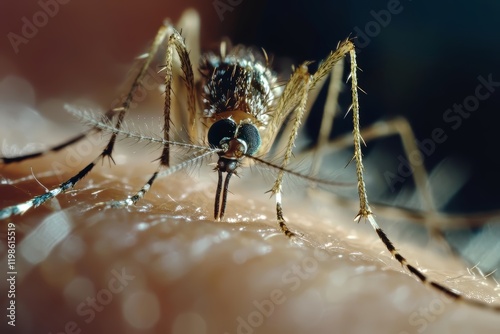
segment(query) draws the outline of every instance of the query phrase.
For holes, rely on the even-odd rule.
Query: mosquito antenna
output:
[[[351,183],[347,182],[334,181],[326,180],[306,175],[296,171],[286,168],[265,160],[251,155],[245,154],[245,156],[251,159],[260,164],[268,166],[303,179],[312,182],[316,184],[323,184],[333,186],[340,186],[349,187],[357,184],[352,182]]]

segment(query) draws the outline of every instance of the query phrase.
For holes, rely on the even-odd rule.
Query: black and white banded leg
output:
[[[47,201],[71,189],[91,171],[99,161],[107,157],[112,160],[113,149],[117,138],[117,133],[112,133],[111,138],[101,153],[90,163],[72,177],[65,181],[55,188],[31,199],[23,203],[7,207],[0,211],[0,219],[6,219],[14,215],[19,215],[24,213],[31,208],[35,208],[41,205]],[[118,130],[121,128],[124,118],[130,106],[132,100],[137,89],[141,86],[141,82],[144,78],[150,65],[152,60],[158,51],[158,49],[168,34],[168,30],[166,26],[162,26],[159,30],[150,48],[138,74],[135,78],[127,95],[121,106],[115,109],[109,111],[105,116],[109,119],[116,118],[114,124],[114,128]],[[81,139],[84,135],[80,135],[65,143],[53,149],[55,150]],[[42,153],[38,153],[33,156],[38,156]]]

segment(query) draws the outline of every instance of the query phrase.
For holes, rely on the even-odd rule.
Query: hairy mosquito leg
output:
[[[498,312],[500,311],[500,305],[491,305],[479,300],[469,298],[447,287],[440,283],[430,279],[420,270],[407,262],[406,258],[399,253],[385,233],[378,225],[369,207],[363,175],[363,169],[361,147],[361,142],[363,141],[359,127],[359,111],[357,78],[356,71],[357,67],[354,46],[349,46],[348,51],[350,55],[351,63],[350,75],[352,96],[353,127],[354,145],[354,160],[356,160],[356,172],[358,180],[358,192],[360,204],[360,210],[356,218],[358,221],[363,218],[368,220],[380,239],[391,254],[399,263],[424,284],[441,293],[457,301],[461,301],[472,306],[488,309]],[[410,148],[414,145],[413,138],[411,134],[411,128],[401,130],[401,127],[396,126],[396,131],[401,131],[407,135],[402,136],[404,142],[405,150]],[[426,184],[427,180],[425,171],[423,168],[420,173],[417,173],[415,181],[422,186],[422,190],[426,189]],[[431,211],[434,209],[432,197],[428,196],[423,192],[423,201],[429,200],[427,204]],[[401,126],[401,124],[395,123]]]
[[[288,144],[288,138],[285,134],[291,133],[293,125],[293,122],[287,122],[283,124],[279,134],[275,140],[273,140],[272,151],[275,152],[281,152],[285,151]],[[305,112],[302,119],[307,119],[312,111],[312,108],[319,95],[322,88],[326,82],[327,77],[323,77],[315,83],[315,86],[310,89],[308,95],[307,103]],[[336,66],[335,66],[332,72],[336,71]]]
[[[427,172],[423,164],[415,164],[411,175],[414,181],[415,187],[423,206],[423,211],[419,213],[420,219],[428,230],[428,233],[436,239],[452,254],[456,257],[460,258],[459,254],[453,249],[450,246],[446,240],[440,227],[445,217],[437,211],[434,197],[430,188],[429,177]],[[390,120],[378,122],[361,129],[362,138],[367,142],[386,137],[396,135],[401,139],[404,151],[407,156],[411,153],[421,155],[420,151],[415,141],[415,137],[411,127],[407,120],[403,117],[398,117]],[[346,135],[303,152],[297,157],[299,160],[309,154],[314,153],[316,157],[315,162],[321,163],[325,154],[348,147],[352,146],[352,135]],[[390,210],[389,216],[395,216],[394,208],[390,207],[386,207],[378,205],[376,210],[380,214]]]
[[[57,152],[82,140],[92,133],[92,132],[97,133],[101,131],[100,129],[96,128],[92,128],[77,135],[67,141],[45,150],[21,156],[11,157],[0,157],[0,163],[5,164],[15,163],[20,162],[26,160],[37,158],[50,153]],[[111,109],[106,112],[105,117],[111,119],[116,114],[116,109]]]
[[[156,37],[148,53],[146,60],[142,66],[140,71],[136,77],[121,107],[109,110],[106,114],[105,117],[112,119],[117,112],[119,114],[116,126],[119,129],[123,120],[124,115],[128,109],[136,90],[140,86],[140,82],[145,75],[148,68],[152,60],[156,54],[159,46],[165,37],[165,27],[162,27],[158,32]],[[90,130],[83,132],[61,144],[43,151],[15,157],[0,157],[0,163],[6,164],[18,162],[39,157],[52,152],[57,152],[69,146],[78,142],[83,139],[95,129],[90,129]],[[114,134],[107,145],[104,156],[107,156],[112,159],[111,155],[116,138]]]
[[[184,74],[184,81],[187,91],[187,95],[189,120],[188,129],[191,138],[196,138],[195,127],[196,114],[194,81],[194,76],[192,66],[186,46],[182,37],[171,25],[168,29],[172,32],[168,41],[166,56],[166,64],[164,68],[165,74],[165,91],[164,114],[164,126],[163,130],[165,142],[160,161],[162,166],[168,167],[170,163],[170,143],[171,107],[171,97],[173,77],[173,61],[174,47],[179,56],[181,63],[181,68]]]
[[[179,20],[177,26],[182,28],[182,34],[185,38],[186,47],[189,51],[189,57],[193,64],[199,64],[200,59],[201,55],[200,28],[200,19],[199,15],[197,11],[192,9],[187,9],[183,14]],[[198,72],[193,72],[195,81],[199,79],[200,75]]]
[[[105,205],[112,208],[122,208],[136,204],[139,200],[143,198],[145,195],[151,188],[154,181],[162,177],[168,176],[193,164],[217,152],[217,150],[207,148],[203,148],[200,152],[187,160],[180,163],[167,168],[163,167],[158,168],[149,179],[137,193],[132,196],[130,196],[126,199],[114,201],[111,201],[103,203],[99,203],[98,205]]]
[[[359,109],[357,75],[357,67],[355,49],[351,42],[347,41],[347,46],[351,61],[350,74],[351,83],[352,103],[351,107],[353,114],[354,159],[356,162],[356,171],[358,182],[358,192],[360,204],[359,212],[356,218],[358,221],[363,218],[369,221],[373,228],[392,256],[394,256],[398,262],[423,283],[456,300],[462,300],[472,305],[483,307],[489,307],[487,304],[471,299],[466,298],[437,282],[428,279],[426,275],[412,265],[408,263],[406,259],[397,251],[390,240],[376,222],[371,212],[368,201],[364,179],[361,146],[362,139],[359,124]],[[500,310],[500,307],[492,307],[496,310]]]
[[[332,52],[320,65],[317,70],[311,78],[311,83],[308,89],[313,89],[324,77],[331,73],[333,67],[337,64],[349,53],[350,59],[350,73],[349,77],[351,81],[351,95],[352,103],[349,110],[353,113],[353,130],[354,154],[353,158],[356,162],[356,174],[358,182],[358,192],[360,208],[358,214],[355,219],[359,221],[362,218],[367,218],[371,213],[366,192],[366,188],[363,175],[364,169],[362,160],[361,143],[363,141],[360,133],[359,116],[359,105],[357,75],[357,67],[355,47],[351,40],[347,39],[339,44],[336,50]]]
[[[166,23],[166,29],[170,34],[167,45],[166,56],[165,54],[166,63],[163,69],[165,72],[165,93],[163,137],[164,137],[162,154],[159,159],[160,165],[143,187],[134,195],[124,200],[111,202],[109,205],[116,208],[135,204],[138,200],[142,199],[148,190],[150,189],[160,173],[164,170],[171,170],[170,165],[170,148],[171,144],[170,137],[171,113],[171,97],[173,77],[173,57],[175,48],[181,61],[181,68],[184,74],[184,80],[187,91],[188,107],[188,112],[195,115],[194,88],[194,77],[192,67],[187,49],[181,36],[170,23]],[[117,136],[119,127],[113,133]]]
[[[201,131],[199,122],[198,121],[200,115],[196,115],[195,102],[198,87],[191,85],[187,86],[184,79],[186,75],[180,75],[180,70],[182,66],[181,57],[174,57],[174,77],[173,86],[176,90],[176,96],[184,96],[189,95],[188,99],[182,98],[178,98],[173,101],[177,104],[173,106],[177,112],[171,114],[171,121],[177,128],[187,129],[186,136],[175,140],[187,140],[191,142],[198,140]],[[194,10],[186,10],[176,24],[177,27],[181,27],[182,41],[185,44],[182,49],[190,51],[183,56],[184,59],[190,59],[190,63],[196,66],[200,63],[201,54],[200,45],[200,18],[198,13]],[[199,82],[201,78],[199,71],[194,71],[189,75],[194,77],[194,84]]]
[[[357,164],[358,190],[360,197],[360,211],[365,218],[370,213],[364,185],[362,170],[361,152],[359,142],[361,141],[359,133],[359,110],[357,94],[357,81],[356,74],[352,72],[356,70],[356,66],[354,45],[349,39],[339,44],[338,48],[329,55],[320,65],[315,74],[311,76],[307,70],[307,62],[295,70],[290,80],[287,84],[279,100],[275,118],[276,122],[283,119],[288,113],[290,108],[294,113],[293,125],[289,137],[281,167],[285,168],[291,157],[294,144],[303,117],[306,109],[308,93],[331,72],[333,68],[346,54],[350,53],[351,57],[351,76],[350,76],[353,81],[353,102],[354,126],[355,130],[353,131],[356,150],[355,151],[355,156]],[[281,201],[281,194],[284,171],[281,169],[271,191],[276,197],[276,209],[278,222],[282,231],[288,236],[294,235],[286,226]]]
[[[328,142],[329,135],[333,126],[334,118],[338,109],[338,97],[342,87],[342,79],[344,68],[344,58],[340,58],[337,64],[331,69],[330,80],[327,96],[323,109],[323,114],[320,128],[314,147],[317,148],[321,147]],[[311,110],[322,88],[326,81],[326,76],[315,81],[315,86],[310,89],[309,94],[306,111],[303,116],[305,120],[309,117]],[[280,152],[285,150],[288,143],[284,135],[280,135],[273,147],[273,151]],[[321,157],[317,158],[314,151],[311,166],[311,175],[316,175],[318,172],[321,165]],[[290,133],[293,126],[293,122],[289,122],[285,126],[281,133]]]
[[[281,199],[281,192],[279,192],[275,194],[276,200],[276,205],[277,219],[279,226],[281,230],[286,236],[291,238],[297,235],[293,232],[287,227],[286,223],[286,220],[284,219],[282,206]]]
[[[416,277],[424,284],[436,290],[454,300],[463,302],[472,306],[492,310],[496,312],[500,312],[500,305],[491,305],[485,302],[467,297],[457,292],[456,292],[440,283],[430,279],[420,270],[407,262],[406,258],[401,255],[395,248],[391,241],[375,221],[373,215],[369,215],[367,219],[370,223],[377,234],[393,257],[405,268]]]
[[[415,154],[421,154],[419,149],[415,142],[415,137],[410,125],[406,119],[402,117],[398,117],[390,120],[375,123],[362,129],[360,133],[365,142],[395,135],[400,136],[405,154],[416,152]],[[429,178],[427,172],[422,164],[414,164],[412,176],[426,214],[432,215],[437,214],[432,193],[429,187]],[[320,147],[315,147],[300,153],[296,158],[300,160],[311,154],[315,154],[318,161],[321,165],[324,156],[335,151],[340,150],[353,145],[352,140],[352,135],[347,134],[338,138],[329,141]]]
[[[295,70],[278,103],[278,108],[282,107],[286,104],[281,101],[292,94],[296,94],[299,98],[298,105],[293,106],[295,115],[294,113],[293,125],[281,166],[283,168],[285,168],[289,161],[292,155],[292,151],[296,137],[297,137],[301,122],[306,108],[307,98],[310,86],[310,76],[306,64],[303,64]],[[282,232],[289,237],[295,236],[295,233],[291,232],[287,226],[284,218],[281,199],[282,185],[284,173],[283,169],[281,169],[273,186],[271,192],[276,196],[276,210],[278,223]],[[278,113],[282,113],[282,111],[278,109]]]
[[[359,221],[362,218],[367,218],[371,214],[371,210],[369,206],[364,179],[364,170],[362,158],[361,144],[363,140],[360,133],[359,114],[359,104],[357,74],[357,67],[355,47],[351,40],[346,40],[340,43],[336,51],[332,52],[326,60],[322,62],[313,77],[312,87],[324,76],[328,74],[337,63],[348,54],[350,58],[350,73],[349,78],[351,81],[351,95],[352,103],[349,109],[353,115],[353,130],[354,154],[353,158],[356,162],[356,174],[358,182],[358,192],[360,208],[355,220]]]
[[[315,142],[315,149],[322,147],[327,143],[333,127],[334,119],[336,115],[338,107],[338,97],[340,93],[342,85],[342,79],[344,68],[344,58],[341,58],[333,68],[331,72],[327,95],[324,107],[318,136]],[[316,149],[312,159],[311,172],[312,175],[317,175],[321,165],[321,158],[317,156]]]
[[[143,79],[154,57],[157,53],[160,46],[163,42],[168,33],[168,26],[162,25],[159,30],[152,44],[145,60],[139,72],[135,78],[129,91],[121,107],[116,109],[117,113],[118,111],[117,120],[115,126],[116,129],[120,129],[125,116],[129,108],[134,96],[136,90],[140,87],[142,79]],[[103,157],[108,157],[112,159],[111,155],[116,141],[117,134],[113,133],[106,147],[102,153]]]
[[[157,177],[159,172],[159,170],[157,170],[144,185],[135,195],[131,196],[126,199],[118,201],[114,201],[107,203],[107,205],[113,208],[120,208],[136,204],[139,200],[143,198],[145,194],[149,191],[153,183]]]
[[[358,183],[358,192],[360,204],[359,212],[355,219],[359,222],[361,218],[368,218],[372,213],[368,203],[368,199],[364,179],[364,168],[362,160],[361,142],[363,141],[360,133],[359,114],[358,84],[357,81],[357,69],[356,54],[353,44],[349,51],[351,64],[350,65],[350,74],[352,99],[352,103],[351,107],[353,116],[353,126],[354,148],[354,160],[356,160],[356,171]]]
[[[85,177],[92,169],[98,162],[102,158],[99,155],[94,161],[89,164],[77,174],[66,181],[62,183],[57,187],[41,195],[37,196],[30,200],[23,203],[8,207],[0,210],[0,220],[9,218],[10,216],[23,214],[24,213],[31,208],[35,208],[39,206],[49,200],[70,189],[74,187],[77,182]]]
[[[109,142],[99,156],[75,175],[55,188],[26,202],[5,208],[0,211],[0,219],[5,219],[13,215],[22,214],[32,207],[37,207],[54,197],[72,188],[92,170],[99,160],[105,157],[112,159],[112,153],[115,142],[116,142],[117,132],[113,132]],[[161,45],[167,34],[167,27],[162,26],[159,30],[150,48],[146,58],[142,66],[140,71],[135,78],[124,102],[121,107],[108,111],[106,117],[111,118],[117,112],[118,118],[114,126],[116,130],[120,130],[123,120],[133,98],[135,92],[140,85],[142,80],[146,73],[152,60],[156,54],[160,45]]]

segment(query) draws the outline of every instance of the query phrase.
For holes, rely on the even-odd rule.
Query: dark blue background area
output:
[[[296,65],[302,61],[323,59],[343,38],[358,36],[358,65],[363,70],[359,74],[359,84],[368,94],[361,97],[362,124],[369,124],[377,120],[402,115],[409,120],[419,141],[431,137],[433,129],[442,128],[448,137],[444,143],[436,145],[436,151],[426,157],[425,164],[429,171],[445,158],[457,158],[470,166],[472,177],[448,205],[447,210],[476,212],[500,207],[497,147],[498,111],[500,104],[500,86],[486,101],[481,101],[478,110],[474,112],[455,130],[443,118],[444,113],[455,104],[462,104],[465,98],[475,93],[479,75],[487,79],[490,74],[494,81],[500,82],[500,24],[498,18],[500,11],[500,3],[493,1],[442,1],[438,3],[403,0],[399,4],[400,13],[391,15],[389,23],[384,27],[379,22],[380,33],[374,34],[375,13],[385,10],[392,1],[243,1],[229,15],[238,15],[237,25],[228,36],[236,42],[261,46],[278,59],[282,57],[291,57]],[[401,148],[397,140],[387,140],[387,149],[394,151],[394,173],[397,173],[398,162],[397,158],[401,153]],[[335,133],[350,131],[350,122],[335,122]],[[349,94],[345,94],[340,102],[345,109],[349,103]],[[359,31],[367,33],[369,41],[362,35]],[[309,125],[314,132],[314,125]]]

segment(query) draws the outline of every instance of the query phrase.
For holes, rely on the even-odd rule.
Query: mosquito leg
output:
[[[357,75],[356,70],[357,70],[356,57],[354,46],[349,40],[340,45],[338,52],[343,44],[346,49],[350,56],[351,65],[350,72],[352,99],[352,103],[351,107],[353,115],[354,159],[356,162],[356,171],[358,182],[358,192],[360,204],[360,208],[356,220],[366,219],[371,225],[387,249],[396,260],[414,276],[424,284],[456,301],[461,301],[472,306],[489,309],[496,311],[500,311],[500,305],[490,305],[485,302],[467,297],[431,279],[420,270],[408,262],[396,249],[393,244],[377,223],[369,207],[363,175],[363,169],[361,147],[362,138],[359,126],[359,111]],[[334,58],[335,52],[323,63],[328,64],[330,58]],[[317,73],[322,73],[325,71],[320,67]]]
[[[353,116],[353,127],[354,149],[354,159],[356,162],[356,172],[358,183],[358,192],[360,204],[359,212],[355,219],[356,220],[360,221],[361,218],[368,218],[372,213],[368,203],[368,199],[364,179],[364,168],[362,158],[361,144],[363,140],[360,133],[359,114],[358,84],[357,79],[357,68],[356,55],[354,47],[351,42],[352,47],[349,51],[350,59],[351,62],[350,67],[351,93],[352,93],[352,103],[351,107]]]
[[[118,113],[117,118],[115,125],[116,129],[120,129],[125,116],[128,110],[133,99],[134,95],[136,91],[140,86],[142,80],[146,74],[149,67],[154,57],[157,53],[160,46],[163,42],[168,32],[167,26],[162,25],[157,34],[152,44],[145,60],[139,72],[135,78],[129,91],[121,107],[115,109],[114,111]],[[117,133],[113,133],[108,144],[104,150],[102,154],[103,157],[108,157],[112,159],[111,156],[116,140]]]
[[[165,66],[163,70],[165,71],[165,92],[164,115],[164,123],[163,134],[164,140],[162,153],[159,159],[160,165],[144,186],[134,195],[124,200],[111,202],[110,207],[122,207],[135,204],[139,200],[144,197],[146,193],[151,187],[160,172],[170,169],[170,150],[171,144],[170,137],[171,115],[171,97],[173,77],[173,63],[174,49],[177,53],[181,61],[181,67],[184,74],[184,80],[187,90],[188,112],[195,114],[194,95],[194,79],[193,72],[187,49],[181,36],[168,22],[165,28],[171,33],[167,45]],[[117,131],[113,134],[117,135]]]
[[[112,208],[121,208],[133,205],[137,203],[141,199],[145,196],[145,195],[151,188],[154,181],[162,177],[168,176],[197,162],[208,157],[217,152],[217,150],[212,149],[204,148],[188,159],[170,167],[166,168],[161,167],[157,169],[150,178],[137,193],[131,196],[126,199],[114,201],[110,201],[105,203],[99,203],[99,205],[105,205]]]
[[[401,255],[395,248],[391,241],[375,221],[374,217],[370,214],[367,219],[370,223],[377,234],[393,257],[406,269],[424,284],[454,300],[463,302],[466,304],[476,307],[492,310],[496,312],[500,312],[500,305],[491,305],[486,302],[479,300],[470,298],[452,290],[442,284],[431,279],[420,270],[407,262],[406,258]]]
[[[329,136],[332,130],[335,116],[338,108],[338,98],[342,85],[342,79],[344,67],[344,60],[342,57],[333,68],[331,72],[330,81],[328,88],[328,92],[323,111],[319,133],[315,143],[315,149],[323,146],[328,142]],[[316,176],[321,165],[321,158],[315,152],[312,159],[311,174]]]
[[[185,36],[186,42],[186,46],[189,51],[189,57],[193,64],[199,64],[200,59],[201,55],[200,32],[200,18],[198,13],[194,10],[186,10],[178,21],[177,26],[181,27],[183,36]],[[199,72],[194,72],[194,76],[195,82],[200,76]]]
[[[365,142],[395,135],[400,136],[405,154],[408,155],[409,153],[422,155],[415,142],[415,137],[410,125],[405,118],[399,117],[390,120],[373,124],[360,130],[360,133]],[[425,213],[432,215],[437,214],[432,193],[429,187],[429,177],[427,172],[422,164],[414,164],[412,176],[416,189],[422,202]],[[323,159],[323,156],[353,145],[351,133],[345,135],[330,141],[320,146],[301,152],[296,158],[300,160],[314,152],[320,164]]]
[[[412,175],[416,190],[422,204],[423,210],[418,213],[419,221],[428,228],[429,234],[439,241],[449,252],[458,257],[457,252],[452,249],[446,241],[441,230],[443,224],[446,224],[445,220],[449,220],[449,224],[457,225],[457,219],[451,219],[446,217],[438,212],[436,206],[433,194],[430,188],[429,176],[423,164],[416,164],[412,166],[413,170]],[[401,139],[404,151],[406,156],[419,154],[421,160],[423,158],[416,143],[414,134],[410,125],[406,119],[402,117],[398,117],[390,120],[376,123],[361,129],[361,134],[364,140],[367,142],[385,137],[396,135]],[[316,148],[302,152],[297,158],[300,160],[304,156],[312,153],[316,154],[316,160],[321,164],[322,159],[325,154],[348,147],[352,146],[352,135],[346,135],[321,145]],[[388,211],[387,216],[393,217],[398,215],[393,207],[386,207],[377,205],[377,212],[384,215],[384,211]],[[405,213],[404,209],[399,209],[400,216],[412,219],[413,215],[409,213]]]
[[[295,112],[292,126],[281,167],[286,167],[292,155],[292,151],[299,128],[307,106],[307,99],[309,91],[315,88],[318,83],[321,84],[326,76],[331,73],[333,68],[346,54],[351,53],[351,63],[354,56],[354,69],[356,68],[355,61],[354,45],[349,39],[339,44],[338,48],[329,55],[320,65],[315,74],[311,76],[308,72],[305,64],[296,69],[286,86],[278,102],[274,119],[270,126],[271,130],[285,119],[291,110]],[[355,134],[355,145],[358,149],[355,154],[358,168],[358,188],[360,196],[360,207],[364,209],[359,212],[363,212],[363,216],[367,216],[369,213],[362,172],[361,154],[359,144],[360,141],[359,130]],[[288,236],[293,235],[286,226],[281,203],[282,180],[285,171],[281,170],[278,175],[271,192],[276,195],[276,206],[278,222],[283,232]],[[355,127],[359,125],[357,89],[357,80],[354,73],[353,83],[355,88],[353,91],[353,101],[355,117]]]
[[[312,110],[312,108],[320,93],[320,92],[326,81],[326,77],[323,77],[315,83],[315,86],[309,90],[306,110],[303,117],[304,119],[308,118]],[[282,152],[285,150],[288,143],[288,138],[285,134],[290,133],[293,126],[293,122],[287,122],[280,131],[280,135],[273,141],[272,148],[273,152]],[[336,65],[332,72],[339,72],[336,68],[338,67]],[[342,77],[342,70],[340,70],[340,75]],[[340,88],[340,82],[339,85]]]
[[[311,83],[308,89],[313,89],[321,80],[330,73],[335,65],[349,53],[351,64],[350,69],[350,73],[352,100],[352,104],[349,110],[352,110],[353,118],[354,158],[352,159],[356,161],[356,174],[358,182],[358,191],[360,207],[356,220],[363,218],[367,218],[371,213],[366,192],[366,188],[364,180],[363,170],[364,170],[362,159],[361,145],[362,139],[359,127],[359,105],[358,92],[356,56],[354,44],[350,40],[346,40],[338,44],[337,49],[330,54],[320,65],[317,70],[311,78]]]
[[[294,112],[293,125],[281,166],[284,169],[292,156],[292,151],[306,107],[307,99],[310,86],[310,76],[306,64],[304,64],[297,68],[293,74],[282,95],[278,104],[279,108],[285,105],[282,101],[294,93],[298,98],[298,104],[294,108]],[[281,199],[282,185],[284,173],[284,170],[280,170],[271,191],[276,196],[276,205],[277,219],[281,230],[286,236],[291,237],[295,235],[295,233],[291,232],[287,226],[284,218]],[[279,115],[283,113],[282,110],[278,110]]]
[[[140,85],[140,83],[149,67],[152,60],[157,52],[159,46],[165,37],[165,27],[162,27],[159,31],[147,55],[148,56],[142,66],[140,71],[137,75],[127,95],[125,100],[120,107],[109,110],[105,115],[111,120],[117,112],[120,115],[115,127],[120,128],[124,115],[128,109],[136,90]],[[61,144],[41,152],[37,152],[26,155],[9,158],[10,157],[0,157],[0,162],[4,164],[19,162],[30,159],[39,157],[52,152],[57,152],[85,138],[94,129],[90,129],[72,138]],[[107,156],[112,159],[111,155],[116,138],[116,136],[112,136],[103,156]]]
[[[337,64],[345,55],[349,54],[350,58],[350,73],[349,77],[351,81],[351,95],[352,103],[350,109],[353,115],[353,126],[354,156],[353,158],[356,162],[356,174],[358,182],[358,191],[360,206],[359,212],[355,219],[359,221],[362,218],[367,218],[371,213],[366,192],[366,188],[364,180],[364,169],[362,160],[361,143],[363,141],[360,133],[359,118],[359,105],[357,75],[357,66],[355,48],[353,43],[349,40],[346,40],[340,43],[336,51],[330,54],[330,55],[320,66],[314,76],[313,85],[318,80],[329,73],[335,64]]]
[[[165,91],[164,114],[164,123],[163,134],[165,142],[160,159],[160,170],[164,167],[168,168],[170,165],[170,137],[171,115],[171,98],[173,75],[173,61],[174,47],[181,61],[181,68],[184,74],[184,80],[187,90],[188,114],[192,115],[191,117],[194,127],[195,113],[194,78],[192,67],[188,52],[185,45],[184,40],[178,32],[171,26],[168,27],[171,32],[167,46],[165,70]],[[155,178],[153,177],[149,185],[150,187]]]
[[[187,95],[186,99],[187,103],[188,122],[187,127],[190,139],[198,139],[195,129],[196,116],[195,93],[194,76],[193,69],[189,54],[183,38],[173,27],[170,27],[171,33],[167,46],[165,72],[165,92],[164,115],[164,138],[168,141],[170,137],[169,133],[171,121],[171,97],[173,78],[173,63],[174,49],[175,49],[180,59],[181,67],[184,77],[182,78],[185,86]],[[166,144],[162,158],[162,163],[166,166],[168,166],[168,156],[169,146]],[[182,128],[182,125],[177,125]]]
[[[144,197],[144,196],[151,187],[156,178],[157,178],[159,172],[158,170],[154,172],[154,173],[142,188],[134,195],[124,200],[118,201],[113,201],[108,203],[109,206],[113,208],[120,208],[128,206],[133,205],[138,201]]]
[[[193,73],[181,75],[181,64],[180,57],[174,57],[174,77],[173,86],[176,90],[176,96],[182,96],[182,98],[174,99],[177,112],[171,114],[171,122],[176,125],[176,129],[184,129],[188,133],[183,133],[177,140],[193,142],[198,142],[200,130],[200,122],[197,121],[201,115],[197,116],[195,106],[196,88],[194,84],[200,81],[201,74],[197,71],[191,71]],[[196,65],[200,63],[201,52],[200,47],[200,21],[199,14],[194,10],[186,10],[178,21],[176,25],[182,34],[181,44],[186,44],[182,46],[184,55],[183,58],[188,59],[186,50],[189,50],[189,55],[190,63]],[[187,83],[185,79],[190,76],[194,78],[193,83]],[[172,135],[180,134],[175,131]],[[183,98],[188,94],[189,98]],[[193,68],[190,64],[188,68]]]
[[[72,188],[91,171],[101,158],[108,157],[112,160],[112,152],[116,139],[117,133],[114,131],[108,143],[100,155],[75,175],[55,188],[41,195],[37,196],[26,202],[5,208],[0,211],[0,219],[5,219],[13,215],[17,215],[22,214],[32,207],[37,207],[54,197]],[[152,60],[156,54],[160,45],[161,45],[167,34],[167,27],[162,26],[159,30],[152,44],[145,60],[139,72],[135,78],[124,102],[121,107],[109,111],[106,115],[109,119],[116,113],[118,113],[118,118],[115,124],[115,129],[120,130],[123,120],[135,93],[147,71]]]
[[[170,139],[171,111],[171,98],[173,75],[173,61],[174,47],[181,61],[181,68],[184,74],[183,80],[187,89],[188,113],[188,131],[190,131],[191,138],[196,138],[194,133],[196,116],[194,81],[194,76],[192,66],[186,46],[182,37],[173,27],[169,27],[172,32],[168,41],[166,56],[165,75],[165,91],[164,114],[164,138],[167,142],[164,146],[161,158],[160,157],[161,165],[168,167],[170,162],[170,146],[168,143]]]

